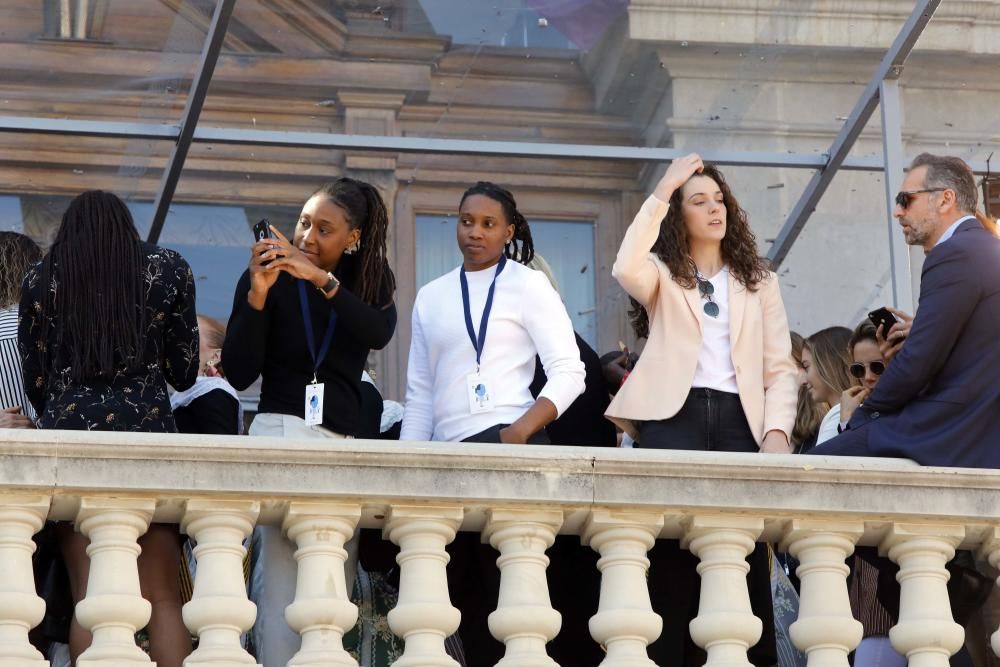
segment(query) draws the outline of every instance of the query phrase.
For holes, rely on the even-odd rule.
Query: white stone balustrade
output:
[[[754,548],[756,539],[763,530],[763,519],[725,515],[694,515],[687,525],[682,543],[701,560],[696,569],[701,578],[701,588],[698,616],[689,623],[692,640],[707,652],[706,667],[751,667],[747,654],[748,649],[759,640],[762,630],[761,620],[752,614],[746,576],[750,568],[746,558]]]
[[[792,520],[783,539],[782,548],[800,561],[796,573],[800,580],[800,605],[798,619],[790,626],[790,636],[794,644],[807,655],[808,667],[848,667],[848,654],[858,646],[862,638],[862,624],[852,617],[846,582],[848,567],[845,563],[846,558],[853,553],[855,543],[864,533],[864,522],[801,520]]]
[[[590,621],[590,630],[594,640],[606,648],[607,654],[601,667],[655,667],[655,663],[648,658],[646,647],[660,635],[663,626],[661,617],[653,611],[646,579],[650,564],[646,555],[663,526],[664,520],[662,513],[648,512],[616,512],[605,510],[593,510],[584,529],[584,540],[601,555],[597,565],[602,574],[598,612]]]
[[[546,653],[545,644],[555,637],[561,627],[561,616],[551,605],[546,575],[549,560],[544,553],[555,542],[555,536],[564,519],[560,511],[518,510],[496,509],[490,511],[483,534],[501,554],[497,562],[501,574],[498,607],[489,617],[489,628],[494,637],[506,644],[505,656],[496,667],[560,667]]]
[[[138,538],[152,521],[177,524],[197,541],[194,598],[183,608],[185,622],[201,641],[185,666],[255,664],[238,640],[256,617],[242,577],[243,541],[255,524],[281,526],[297,547],[299,574],[295,600],[285,611],[290,625],[302,635],[302,646],[292,665],[354,665],[341,640],[357,616],[344,579],[344,543],[356,526],[381,529],[384,538],[399,545],[400,591],[388,622],[407,647],[395,667],[454,667],[443,641],[458,628],[460,616],[448,597],[446,548],[459,530],[479,532],[500,551],[500,602],[489,620],[492,633],[507,646],[501,667],[555,667],[545,644],[561,630],[559,610],[552,609],[546,584],[547,550],[557,534],[576,535],[600,554],[601,587],[590,635],[608,649],[602,667],[655,667],[646,652],[663,627],[649,597],[647,552],[657,539],[678,539],[700,559],[701,598],[691,637],[707,650],[709,667],[747,667],[746,651],[759,637],[760,622],[751,612],[746,586],[746,556],[757,541],[779,544],[800,559],[801,613],[789,632],[813,667],[842,667],[861,635],[848,606],[844,561],[856,546],[875,547],[900,565],[901,617],[889,636],[913,667],[942,667],[963,642],[963,632],[950,616],[945,565],[957,549],[969,550],[1000,566],[1000,471],[921,468],[910,462],[741,454],[429,443],[290,441],[277,439],[139,434],[7,431],[0,443],[0,648],[0,664],[42,665],[27,639],[28,630],[39,622],[41,606],[31,583],[31,537],[45,519],[73,521],[90,540],[91,567],[87,595],[77,608],[80,621],[93,630],[94,642],[78,663],[83,666],[151,664],[133,641],[133,631],[149,621],[149,603],[141,598],[137,572]],[[1000,655],[1000,630],[991,638]]]
[[[450,603],[446,568],[449,558],[445,548],[454,538],[464,515],[461,507],[432,507],[397,505],[391,507],[386,522],[385,535],[401,548],[396,560],[401,570],[397,605],[388,615],[389,624],[394,633],[405,639],[404,655],[394,663],[392,667],[457,667],[458,663],[446,654],[444,640],[458,629],[461,614]]]
[[[10,495],[0,497],[0,574],[0,623],[0,664],[17,664],[26,667],[48,665],[48,661],[28,642],[28,632],[42,621],[46,603],[34,592],[31,554],[36,550],[31,536],[41,529],[50,507],[50,500],[46,495],[25,496]]]
[[[243,573],[243,561],[246,551],[243,542],[250,534],[259,511],[259,503],[255,501],[194,499],[187,502],[180,529],[198,543],[193,551],[198,563],[191,600],[183,608],[183,619],[189,630],[200,638],[198,647],[184,662],[185,667],[200,667],[204,665],[254,665],[257,661],[240,645],[240,635],[252,626],[256,613],[256,606],[248,599]]]
[[[76,519],[76,528],[91,540],[87,550],[90,562],[86,597],[76,606],[76,617],[81,625],[93,634],[92,644],[77,660],[78,667],[99,667],[104,664],[125,665],[151,663],[150,658],[135,644],[134,633],[149,622],[152,605],[141,596],[138,572],[138,558],[140,550],[137,540],[148,528],[155,506],[153,498],[116,498],[83,497]]]
[[[945,566],[955,553],[955,548],[965,536],[965,529],[959,525],[932,525],[896,523],[879,547],[900,567],[897,577],[901,590],[899,620],[890,631],[890,640],[896,651],[908,658],[908,667],[947,667],[951,656],[962,647],[965,630],[952,619],[947,588],[949,574]]]
[[[360,504],[297,501],[290,504],[283,523],[284,531],[296,546],[297,576],[295,600],[286,610],[286,618],[290,627],[302,635],[301,649],[288,664],[298,666],[336,666],[357,667],[357,663],[344,649],[342,639],[344,634],[355,626],[359,610],[350,601],[350,593],[345,578],[345,564],[348,554],[343,545],[352,537],[361,513]]]

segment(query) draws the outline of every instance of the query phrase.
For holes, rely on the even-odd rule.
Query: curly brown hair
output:
[[[721,172],[714,166],[706,165],[702,171],[691,177],[708,176],[719,186],[727,212],[726,233],[721,243],[722,258],[735,278],[750,291],[756,291],[761,283],[767,279],[770,270],[766,260],[758,255],[756,237],[750,227],[747,214],[739,205]],[[682,212],[682,187],[675,190],[671,196],[668,210],[660,226],[659,237],[651,249],[667,266],[674,281],[685,289],[695,289],[697,268],[688,251],[688,240]],[[634,331],[639,338],[648,338],[649,324],[647,311],[635,300],[630,298],[632,306],[629,314]]]

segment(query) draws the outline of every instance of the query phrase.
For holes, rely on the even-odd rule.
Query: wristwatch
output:
[[[328,272],[327,275],[328,281],[322,286],[317,288],[324,296],[328,296],[332,292],[340,286],[340,281],[334,276],[332,272]]]

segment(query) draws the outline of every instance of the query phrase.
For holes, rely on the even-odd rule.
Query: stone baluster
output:
[[[662,618],[652,610],[646,577],[649,567],[648,553],[663,526],[664,518],[661,513],[594,510],[588,519],[582,535],[583,541],[600,554],[598,569],[602,572],[598,612],[591,619],[589,625],[592,637],[607,650],[600,667],[656,667],[654,662],[648,658],[647,646],[658,638],[662,630]],[[667,577],[671,573],[660,573]]]
[[[853,618],[847,588],[848,567],[844,560],[853,553],[855,544],[864,532],[864,522],[835,522],[816,520],[791,520],[781,548],[799,560],[800,564],[796,571],[801,583],[798,619],[791,624],[789,633],[793,643],[807,655],[808,667],[848,667],[848,654],[860,644],[863,630],[861,624]]]
[[[4,496],[0,501],[0,595],[0,664],[13,664],[40,667],[50,664],[29,642],[27,633],[43,619],[46,603],[36,595],[31,556],[35,549],[32,535],[39,531],[43,525],[49,509],[50,499],[44,496]]]
[[[393,663],[393,667],[457,667],[458,663],[446,654],[444,640],[458,629],[461,613],[450,603],[446,568],[449,558],[445,548],[455,537],[464,515],[462,507],[408,506],[397,505],[390,508],[385,522],[384,535],[402,549],[396,559],[400,569],[400,580],[397,606],[388,614],[389,624],[394,633],[405,640],[404,655]]]
[[[294,602],[286,608],[285,617],[290,627],[301,634],[302,640],[301,648],[288,664],[293,665],[357,667],[358,662],[343,649],[343,634],[355,626],[359,610],[350,601],[350,583],[345,580],[345,564],[348,554],[343,546],[352,536],[361,515],[361,505],[330,502],[291,502],[284,518],[283,529],[288,537],[297,547],[294,556],[297,563],[297,582]]]
[[[879,549],[900,566],[897,576],[901,589],[900,608],[898,622],[890,631],[890,640],[896,651],[907,657],[909,667],[948,667],[950,657],[960,649],[964,641],[964,630],[952,618],[947,588],[949,574],[945,566],[954,556],[956,547],[965,536],[964,527],[957,525],[894,524]]]
[[[259,503],[250,501],[196,499],[187,501],[180,529],[197,542],[193,551],[197,561],[192,599],[182,607],[183,620],[190,631],[199,637],[199,646],[184,662],[185,667],[199,667],[203,665],[219,665],[256,664],[252,656],[241,646],[240,635],[251,627],[256,615],[256,605],[248,599],[243,567],[246,550],[242,542],[250,535],[259,512]]]
[[[491,613],[488,620],[490,631],[497,640],[505,643],[505,654],[496,667],[559,667],[546,653],[546,643],[556,636],[561,626],[561,614],[552,608],[546,576],[549,559],[544,553],[553,543],[563,520],[562,511],[497,509],[489,511],[483,534],[501,554],[497,561],[501,576],[497,610]]]
[[[689,623],[692,640],[707,652],[706,667],[750,667],[746,651],[760,639],[763,624],[752,612],[746,578],[749,568],[746,558],[754,548],[756,539],[763,529],[763,519],[739,516],[700,515],[692,518],[686,527],[683,544],[701,560],[696,569],[701,577],[701,587],[698,616]]]
[[[140,550],[136,539],[147,531],[155,507],[154,499],[120,498],[83,498],[76,519],[76,529],[91,539],[87,551],[90,561],[86,597],[76,606],[76,617],[81,626],[91,631],[93,638],[90,646],[76,662],[79,667],[105,665],[151,664],[150,658],[135,644],[134,633],[147,625],[151,615],[151,604],[141,596],[137,561]]]
[[[1000,527],[993,527],[984,542],[980,552],[981,557],[987,560],[993,568],[1000,570]],[[1000,657],[1000,628],[991,635],[991,645],[996,655]],[[1000,586],[1000,576],[997,579],[997,585]]]

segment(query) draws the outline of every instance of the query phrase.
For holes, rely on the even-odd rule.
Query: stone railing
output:
[[[746,557],[757,540],[777,543],[800,559],[801,607],[790,633],[813,667],[844,667],[862,632],[849,609],[844,561],[857,544],[876,545],[901,567],[902,606],[890,640],[917,667],[945,667],[964,636],[949,612],[946,563],[957,549],[970,549],[1000,566],[1000,472],[920,468],[909,462],[807,457],[431,443],[291,441],[277,439],[0,431],[0,664],[45,665],[28,641],[28,631],[41,620],[44,608],[32,584],[31,537],[48,520],[72,520],[90,539],[91,568],[86,598],[78,606],[78,618],[93,631],[93,644],[80,662],[89,666],[149,663],[133,642],[132,631],[148,622],[151,607],[140,595],[137,571],[138,538],[151,522],[176,522],[197,541],[198,566],[193,598],[183,609],[185,623],[201,642],[185,665],[255,664],[238,640],[256,617],[242,578],[243,541],[256,523],[281,525],[298,547],[298,591],[285,616],[303,638],[297,665],[352,665],[341,638],[358,617],[344,582],[345,543],[358,525],[382,529],[384,537],[399,545],[400,586],[398,604],[388,617],[392,630],[406,640],[398,667],[452,667],[443,641],[460,623],[447,591],[445,547],[459,530],[478,531],[501,552],[499,604],[490,624],[507,649],[504,667],[552,666],[544,645],[561,627],[545,586],[546,551],[557,533],[576,535],[598,552],[602,582],[598,612],[590,622],[591,635],[608,650],[602,667],[650,665],[645,648],[660,632],[660,619],[652,610],[646,581],[647,551],[658,537],[677,538],[699,558],[702,583],[699,614],[691,626],[693,639],[708,650],[708,666],[747,665],[746,650],[760,636],[760,621],[752,615],[746,588]],[[1000,652],[1000,631],[992,636],[994,650]]]

